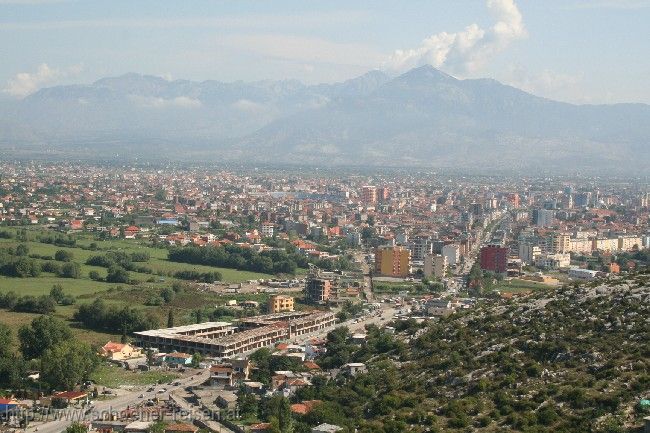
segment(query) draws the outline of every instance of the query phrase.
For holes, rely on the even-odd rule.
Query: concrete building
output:
[[[594,238],[592,241],[592,251],[613,252],[619,250],[619,238]]]
[[[569,252],[579,253],[584,254],[590,254],[593,249],[593,243],[591,239],[585,238],[572,238],[569,243],[570,247]]]
[[[542,255],[541,249],[539,246],[528,243],[520,243],[518,250],[518,255],[522,262],[526,264],[530,264],[534,263],[537,258]]]
[[[270,222],[263,222],[260,227],[260,233],[262,237],[273,237],[274,235],[274,224]]]
[[[490,271],[501,274],[507,273],[507,268],[508,248],[498,245],[488,245],[481,248],[480,253],[480,265],[481,269]]]
[[[334,314],[328,311],[302,311],[270,314],[244,318],[234,323],[220,322],[209,322],[163,329],[135,332],[138,345],[144,348],[157,348],[162,351],[174,351],[184,353],[200,353],[204,355],[225,358],[230,358],[236,355],[245,353],[302,335],[331,327],[337,322]]]
[[[533,212],[533,224],[539,227],[551,227],[554,223],[554,219],[555,211],[547,209],[534,209]]]
[[[282,295],[274,295],[269,298],[268,303],[268,313],[275,313],[288,311],[289,312],[294,311],[294,298],[290,296]]]
[[[431,237],[427,236],[417,236],[411,239],[409,249],[411,253],[411,260],[421,262],[425,259],[426,256],[432,254],[432,244]]]
[[[631,251],[637,249],[642,249],[643,243],[641,237],[632,235],[628,235],[626,236],[619,236],[618,241],[618,249],[621,251]]]
[[[459,262],[460,258],[460,249],[459,245],[455,244],[447,244],[442,247],[441,254],[446,257],[448,266],[455,266]]]
[[[443,278],[445,276],[447,269],[447,259],[444,255],[439,255],[427,254],[424,259],[424,275],[427,277]]]
[[[557,253],[568,253],[571,247],[570,242],[571,239],[569,234],[565,233],[557,233],[552,236],[552,252]]]
[[[570,254],[566,253],[557,253],[553,254],[542,255],[536,258],[534,263],[538,268],[553,269],[566,268],[570,266]]]
[[[380,247],[375,250],[375,272],[379,275],[397,277],[407,277],[410,273],[410,251],[400,246],[394,247]]]
[[[577,268],[570,268],[568,272],[568,276],[572,278],[579,279],[592,280],[598,277],[599,271]]]
[[[363,186],[361,189],[361,197],[360,197],[362,202],[368,204],[373,204],[377,202],[377,190],[375,186]]]
[[[306,279],[305,286],[305,298],[307,302],[318,303],[324,303],[328,301],[330,297],[332,288],[332,281],[325,278],[319,278],[314,276],[310,276]]]

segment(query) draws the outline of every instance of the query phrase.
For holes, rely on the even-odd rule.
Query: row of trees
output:
[[[40,379],[46,387],[59,390],[63,389],[70,390],[83,381],[88,379],[90,375],[98,365],[99,361],[95,353],[89,345],[75,340],[71,331],[67,324],[61,320],[53,317],[44,315],[36,318],[28,325],[22,326],[17,333],[19,352],[14,351],[15,339],[12,331],[6,324],[0,323],[0,387],[16,389],[25,387],[25,379],[29,370],[40,370]]]
[[[74,319],[80,322],[86,327],[92,329],[110,331],[114,332],[117,330],[121,331],[123,335],[133,332],[156,328],[159,326],[158,319],[151,314],[147,314],[137,309],[128,306],[120,307],[112,305],[107,305],[102,299],[98,298],[93,303],[80,305],[77,311],[74,315]]]
[[[57,305],[73,305],[77,300],[72,296],[65,293],[61,285],[56,284],[52,288],[49,295],[34,296],[30,295],[20,296],[13,291],[9,291],[4,294],[0,293],[0,308],[20,312],[43,314],[49,314],[55,311]]]
[[[151,273],[151,270],[145,267],[136,265],[136,263],[147,262],[150,258],[148,253],[144,252],[136,252],[128,254],[120,251],[110,251],[103,255],[96,255],[89,257],[86,261],[87,265],[109,268],[117,266],[130,271],[136,271],[140,272]]]
[[[170,261],[236,269],[271,274],[283,273],[288,274],[294,274],[297,267],[296,254],[290,254],[282,250],[266,251],[259,253],[249,248],[244,248],[237,246],[227,245],[220,247],[197,247],[193,246],[173,248],[169,250],[168,257]]]
[[[203,282],[207,283],[211,283],[222,280],[222,275],[219,271],[206,272],[202,272],[191,270],[182,270],[174,273],[174,277],[179,279]]]

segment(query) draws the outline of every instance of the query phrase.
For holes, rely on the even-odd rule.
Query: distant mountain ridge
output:
[[[264,162],[300,162],[314,164],[381,165],[526,167],[546,164],[561,167],[607,167],[622,163],[641,168],[650,163],[650,106],[642,104],[574,105],[541,98],[490,79],[460,80],[427,65],[393,78],[377,70],[341,83],[306,85],[294,80],[225,83],[216,81],[195,82],[132,74],[101,79],[89,85],[60,86],[43,89],[22,100],[0,104],[0,148],[21,152],[61,154],[128,155],[143,157]]]

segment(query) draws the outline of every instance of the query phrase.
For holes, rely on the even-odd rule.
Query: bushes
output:
[[[20,278],[35,277],[40,276],[41,268],[38,263],[33,259],[21,257],[15,260],[6,263],[0,267],[0,274],[7,276]]]
[[[69,262],[62,265],[61,272],[57,275],[64,278],[71,278],[76,279],[80,278],[81,274],[81,269],[79,264],[74,262]]]
[[[174,277],[179,279],[196,281],[208,283],[212,283],[216,281],[221,281],[222,277],[221,273],[216,271],[212,272],[208,272],[202,273],[197,271],[189,270],[185,270],[181,271],[174,272]]]
[[[186,247],[174,248],[169,251],[168,256],[169,260],[177,262],[196,264],[245,270],[263,273],[286,273],[291,274],[295,273],[298,258],[296,254],[289,254],[284,251],[275,250],[258,253],[250,249],[229,245],[222,247],[196,247],[192,246]]]
[[[56,307],[56,301],[50,296],[43,295],[38,297],[30,296],[25,296],[17,298],[12,310],[18,312],[45,314],[49,314],[55,311]]]
[[[72,252],[65,250],[57,250],[54,257],[56,261],[68,262],[72,261],[72,260],[74,256]]]
[[[130,276],[128,272],[124,269],[120,267],[116,266],[112,266],[108,271],[107,278],[106,276],[106,281],[112,283],[130,283]]]
[[[76,239],[71,236],[65,236],[61,234],[47,234],[40,236],[39,240],[41,243],[52,244],[58,246],[71,247],[76,245]]]
[[[127,254],[123,252],[115,251],[111,251],[103,255],[97,255],[89,257],[86,262],[87,265],[98,266],[108,268],[115,266],[121,267],[129,271],[136,271],[140,272],[151,273],[151,269],[144,267],[137,267],[133,262],[145,262],[149,260],[149,254],[145,252],[136,252],[131,254]]]
[[[152,316],[146,315],[140,310],[128,307],[119,308],[115,306],[107,306],[102,299],[98,299],[92,303],[80,305],[78,311],[74,314],[74,319],[80,322],[86,327],[97,330],[104,330],[112,332],[122,331],[127,333],[151,329],[158,327],[158,321]]]

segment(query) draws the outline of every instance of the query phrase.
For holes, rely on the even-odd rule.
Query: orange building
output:
[[[395,247],[380,247],[375,250],[375,272],[380,275],[398,277],[407,277],[410,273],[410,251],[404,247],[399,246]]]
[[[377,190],[375,186],[363,186],[361,190],[361,202],[369,204],[373,204],[377,202]]]
[[[275,313],[289,311],[294,311],[294,298],[290,296],[280,295],[274,295],[269,298],[268,303],[268,313]]]

